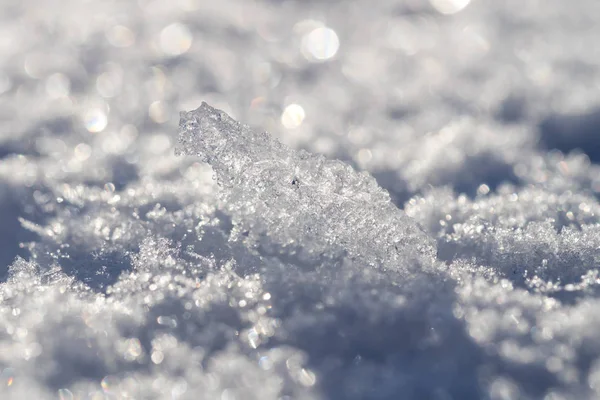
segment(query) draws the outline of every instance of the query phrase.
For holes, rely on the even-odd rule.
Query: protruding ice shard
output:
[[[432,239],[411,219],[391,203],[389,194],[378,186],[374,178],[365,172],[357,172],[351,167],[339,161],[326,159],[322,156],[290,149],[266,133],[256,133],[247,126],[237,122],[221,111],[203,103],[197,110],[181,113],[177,154],[199,156],[211,165],[222,188],[223,206],[232,218],[238,234],[247,235],[250,242],[259,245],[266,252],[296,254],[302,259],[347,257],[355,261],[392,269],[418,264],[428,264],[435,254],[435,246]]]

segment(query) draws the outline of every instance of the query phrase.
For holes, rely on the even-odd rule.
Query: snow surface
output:
[[[600,399],[600,91],[599,2],[547,0],[416,0],[292,1],[261,0],[0,1],[0,399],[206,399],[210,400],[373,399]]]

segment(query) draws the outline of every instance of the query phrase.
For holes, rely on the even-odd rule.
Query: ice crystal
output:
[[[298,253],[298,258],[308,260],[321,256],[331,259],[346,257],[383,268],[398,269],[420,261],[423,256],[433,257],[434,248],[429,237],[409,218],[392,203],[387,191],[381,189],[368,173],[359,172],[339,161],[330,161],[319,155],[313,155],[305,151],[293,151],[265,133],[255,132],[249,127],[235,121],[223,112],[203,103],[197,110],[181,114],[178,153],[199,156],[213,167],[222,191],[224,205],[236,225],[235,235],[248,235],[248,241],[252,241],[269,253]]]

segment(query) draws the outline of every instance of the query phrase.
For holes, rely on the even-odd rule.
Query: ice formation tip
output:
[[[222,191],[224,209],[232,218],[234,225],[233,236],[246,236],[245,241],[270,254],[283,253],[314,262],[315,258],[348,259],[379,267],[395,269],[428,263],[436,253],[432,239],[412,220],[391,202],[388,192],[379,187],[374,178],[366,172],[358,172],[343,162],[288,148],[265,132],[255,132],[249,127],[234,120],[224,112],[203,103],[197,110],[181,113],[177,154],[198,156],[212,166]]]

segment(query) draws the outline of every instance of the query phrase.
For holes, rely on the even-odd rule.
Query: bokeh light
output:
[[[74,150],[75,158],[79,161],[81,162],[85,161],[91,156],[92,152],[92,147],[85,143],[81,143],[76,146]]]
[[[430,0],[430,2],[435,9],[439,12],[443,14],[454,14],[462,10],[469,5],[471,0]]]
[[[101,132],[107,127],[108,119],[106,113],[102,110],[98,108],[94,108],[87,111],[84,115],[84,123],[86,128],[89,132],[96,133]]]
[[[133,31],[127,27],[122,25],[117,25],[112,27],[106,31],[106,37],[110,44],[116,47],[121,48],[125,48],[131,46],[135,43],[135,35]]]
[[[176,22],[164,27],[160,34],[160,48],[165,55],[172,56],[178,56],[187,52],[190,48],[192,44],[192,34],[188,27],[182,23]]]
[[[166,123],[169,119],[169,112],[167,107],[165,103],[161,101],[155,101],[150,104],[148,113],[151,119],[155,122],[159,124]]]
[[[340,43],[337,33],[333,29],[326,27],[319,27],[302,36],[301,51],[305,58],[311,61],[321,62],[326,61],[334,57],[338,51]]]
[[[284,110],[281,116],[281,122],[285,128],[290,129],[298,128],[303,122],[306,116],[303,107],[298,104],[289,104]]]

